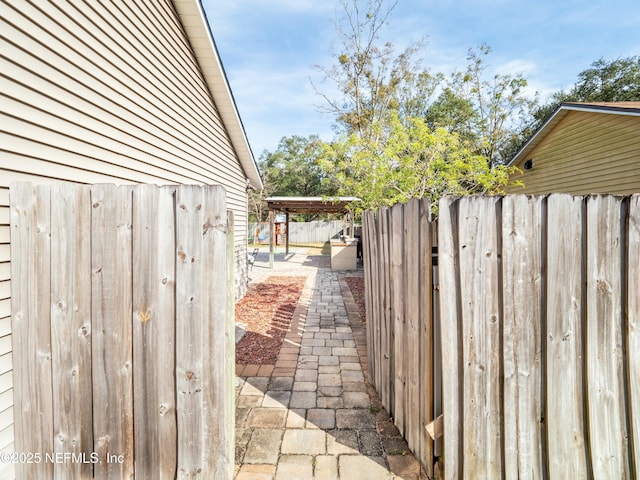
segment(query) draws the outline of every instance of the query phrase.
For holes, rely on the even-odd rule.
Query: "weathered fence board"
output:
[[[443,388],[442,392],[443,400],[444,427],[445,431],[444,454],[446,460],[445,479],[460,479],[462,472],[462,423],[463,419],[461,398],[462,394],[461,356],[461,306],[459,277],[457,225],[458,221],[457,200],[446,196],[439,202],[438,245],[438,274],[440,289],[440,309]]]
[[[546,344],[546,396],[547,414],[546,419],[550,478],[587,478],[587,473],[590,469],[587,460],[585,400],[584,395],[583,341],[584,333],[582,318],[584,298],[583,285],[583,205],[582,198],[559,194],[548,197],[547,274],[546,315],[547,321]]]
[[[51,328],[37,328],[42,318],[49,318],[51,311],[50,274],[51,265],[50,222],[50,195],[48,187],[40,187],[40,194],[36,195],[36,189],[31,184],[20,184],[11,188],[11,235],[12,321],[13,360],[14,370],[14,397],[15,401],[14,438],[15,451],[34,452],[53,452],[54,421],[53,406],[51,340]],[[15,466],[16,478],[40,478],[45,479],[53,477],[53,463],[45,462],[30,464],[17,462]],[[19,263],[13,260],[19,258]],[[23,449],[19,447],[29,445]]]
[[[543,397],[539,394],[543,375],[543,363],[542,341],[544,329],[544,318],[541,311],[544,285],[542,239],[544,206],[542,197],[509,196],[504,198],[502,209],[502,265],[504,305],[503,349],[504,355],[505,476],[509,478],[536,479],[543,478],[544,415]]]
[[[366,283],[368,352],[371,364],[371,378],[378,389],[383,404],[391,414],[398,429],[405,434],[410,448],[422,456],[427,471],[433,473],[433,466],[426,458],[433,460],[433,441],[428,437],[425,427],[433,418],[433,378],[432,313],[431,300],[432,286],[430,269],[424,269],[424,262],[431,263],[431,234],[430,209],[426,201],[414,200],[405,205],[397,205],[389,209],[384,207],[375,212],[369,211],[363,213],[363,232],[367,243],[364,248],[365,276]]]
[[[393,400],[390,405],[393,412],[394,422],[401,434],[405,433],[404,427],[405,401],[405,363],[406,359],[405,316],[405,269],[403,252],[404,248],[403,216],[404,206],[396,203],[390,210],[390,264],[391,268],[390,277],[391,307],[392,315],[390,332],[393,332],[391,336],[392,347],[391,362],[391,380],[393,384]]]
[[[201,435],[190,438],[189,432],[201,430],[204,421],[202,414],[204,367],[202,361],[205,345],[204,341],[206,332],[202,323],[204,302],[200,285],[204,272],[201,236],[203,221],[203,201],[200,189],[182,189],[176,196],[176,245],[178,257],[176,263],[176,370],[178,441],[178,478],[191,478],[196,477],[204,447]]]
[[[94,439],[94,450],[101,461],[94,466],[95,478],[130,478],[134,473],[132,340],[131,333],[132,289],[132,240],[131,233],[132,211],[132,186],[95,185],[91,190],[92,215],[91,220],[91,237],[92,241],[91,266],[93,277],[91,284],[83,287],[89,287],[91,292],[93,401]],[[122,455],[122,461],[110,461],[109,455]],[[84,401],[84,408],[90,407]],[[86,226],[79,231],[85,231]]]
[[[367,316],[370,318],[379,318],[378,302],[376,301],[377,295],[373,290],[377,285],[376,280],[378,277],[378,245],[375,235],[375,217],[372,211],[367,210],[362,213],[363,241],[363,263],[370,267],[364,271],[365,293],[365,311],[369,312]],[[367,344],[372,346],[371,350],[373,354],[377,355],[380,351],[379,344],[379,329],[373,328],[366,328]],[[379,360],[377,356],[372,355],[368,357],[368,374],[374,385],[378,380],[378,372]]]
[[[135,471],[136,477],[143,478],[175,479],[177,461],[175,447],[177,440],[175,387],[175,324],[174,320],[175,304],[175,240],[174,187],[139,186],[133,204],[133,303],[133,361],[135,385],[134,391]]]
[[[379,287],[379,297],[382,301],[381,307],[380,330],[380,360],[381,364],[380,373],[380,390],[382,402],[388,409],[392,409],[394,397],[393,392],[393,383],[392,358],[393,354],[391,284],[390,235],[390,213],[388,208],[382,207],[378,213],[380,223],[379,227],[380,263],[382,274],[381,281]]]
[[[628,432],[625,416],[625,384],[624,364],[625,358],[623,312],[622,307],[623,297],[624,226],[626,206],[620,197],[599,196],[587,198],[586,291],[586,325],[587,373],[589,424],[594,478],[611,479],[630,478],[630,468],[628,454]]]
[[[417,301],[419,314],[418,321],[418,337],[419,359],[417,377],[419,382],[417,395],[418,411],[418,421],[413,427],[417,429],[418,445],[416,450],[418,457],[421,461],[429,478],[433,478],[434,442],[427,433],[426,427],[435,417],[434,405],[435,379],[434,370],[440,366],[435,364],[434,353],[435,348],[434,327],[434,322],[429,320],[434,313],[432,304],[433,286],[432,270],[431,265],[432,257],[433,237],[430,206],[427,200],[420,200],[418,204],[418,237],[419,241],[418,256],[414,261],[418,271],[419,288]],[[413,416],[415,411],[411,410]]]
[[[93,450],[93,410],[82,403],[83,399],[92,398],[91,345],[91,317],[86,313],[91,311],[91,295],[85,295],[91,282],[90,258],[91,254],[91,236],[75,234],[91,222],[91,200],[89,187],[79,187],[72,190],[59,184],[51,186],[51,335],[53,390],[54,420],[54,452],[63,454],[67,451],[78,455]],[[92,463],[74,462],[59,462],[54,464],[55,476],[62,478],[85,478],[93,475]]]
[[[403,400],[405,434],[409,447],[414,451],[420,451],[420,434],[423,429],[419,427],[420,415],[420,401],[419,392],[421,371],[420,360],[420,299],[419,257],[420,243],[420,230],[419,201],[415,199],[408,202],[404,208],[403,228],[404,236],[404,256],[403,260],[404,268],[404,303],[403,342],[399,350],[404,352],[403,358],[404,364],[404,386],[405,394]]]
[[[631,432],[630,437],[631,443],[634,447],[631,457],[637,475],[640,468],[640,413],[639,409],[640,401],[640,294],[638,294],[638,286],[640,286],[640,195],[633,195],[629,201],[628,235],[627,240],[626,262],[628,269],[626,280],[626,286],[628,298],[627,308],[628,324],[624,327],[627,340],[626,351],[628,359],[628,371],[629,393],[628,402],[632,411],[631,420],[629,424]]]
[[[16,412],[23,412],[16,420],[15,452],[38,452],[45,459],[59,453],[58,460],[18,466],[17,478],[231,478],[234,458],[233,307],[233,240],[229,232],[224,188],[208,186],[80,186],[66,183],[47,188],[15,183],[11,188],[12,234],[17,241],[12,252],[13,320]]]
[[[499,252],[496,215],[496,197],[473,197],[461,201],[458,218],[458,254],[460,265],[461,314],[463,319],[461,352],[463,369],[462,376],[464,386],[461,399],[464,404],[462,433],[463,445],[463,469],[466,478],[499,478],[502,468],[501,443],[501,418],[502,410],[500,384],[491,380],[501,376],[500,357],[500,331],[501,327],[500,302],[501,297],[498,260]]]

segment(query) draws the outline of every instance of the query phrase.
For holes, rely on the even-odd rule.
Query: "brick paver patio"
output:
[[[326,257],[315,258],[297,253],[290,256],[289,261],[276,262],[277,275],[307,275],[307,281],[276,364],[271,366],[237,365],[236,373],[236,480],[259,479],[323,479],[368,480],[397,478],[408,479],[426,478],[406,444],[381,406],[374,389],[366,382],[366,351],[364,327],[358,320],[357,308],[342,274],[327,269]],[[256,278],[264,278],[270,271],[256,273]]]

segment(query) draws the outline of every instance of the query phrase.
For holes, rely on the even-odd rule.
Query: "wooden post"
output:
[[[349,237],[353,238],[355,237],[354,224],[354,212],[353,210],[349,210]]]
[[[285,252],[287,256],[289,253],[289,211],[285,211],[286,219],[286,224],[285,229],[286,227],[285,234]]]
[[[274,238],[275,234],[274,221],[274,210],[270,209],[269,212],[269,268],[273,269],[274,265]]]

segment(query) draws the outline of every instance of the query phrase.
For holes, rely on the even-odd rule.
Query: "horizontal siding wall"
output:
[[[12,180],[44,182],[63,180],[85,183],[191,183],[221,184],[227,188],[229,206],[236,218],[235,238],[239,256],[245,252],[247,211],[244,173],[237,160],[229,138],[206,87],[171,2],[89,2],[77,5],[42,3],[32,4],[20,1],[0,6],[3,35],[0,46],[5,56],[0,61],[3,77],[3,108],[0,117],[0,142],[4,151],[0,158],[0,187],[7,187]],[[0,199],[0,210],[9,201]],[[239,278],[245,277],[243,271],[237,271]],[[8,214],[0,212],[0,220]]]
[[[583,112],[569,112],[532,152],[527,158],[533,159],[533,168],[515,176],[525,184],[525,189],[511,189],[516,193],[539,194],[557,192],[576,194],[602,193],[625,194],[640,192],[640,118],[631,116]],[[523,164],[517,166],[522,170]]]
[[[218,184],[226,188],[228,206],[234,212],[237,261],[237,294],[243,294],[246,275],[246,231],[247,213],[245,173],[240,166],[227,132],[206,86],[172,3],[167,0],[132,2],[30,2],[19,0],[10,3],[0,2],[1,55],[0,166],[0,451],[12,445],[11,343],[10,326],[9,219],[9,185],[12,181],[97,183]],[[3,479],[9,473],[0,471]]]

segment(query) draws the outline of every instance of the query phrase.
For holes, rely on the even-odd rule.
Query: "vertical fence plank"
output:
[[[544,415],[541,395],[542,377],[542,350],[543,320],[541,311],[543,288],[542,230],[543,226],[543,197],[532,197],[519,195],[504,197],[502,209],[503,216],[502,227],[503,248],[502,261],[504,297],[504,328],[503,339],[504,361],[505,473],[507,478],[538,479],[545,477],[543,460],[544,440],[542,425]]]
[[[55,476],[62,478],[84,478],[93,476],[93,467],[89,460],[89,453],[93,451],[93,417],[91,401],[86,401],[92,397],[91,352],[91,236],[81,233],[91,222],[91,196],[89,187],[72,184],[56,184],[51,187],[51,340],[52,355],[54,422],[54,452],[62,454],[86,455],[87,461],[64,461],[55,463]]]
[[[377,390],[381,395],[382,389],[382,324],[384,316],[384,300],[382,296],[384,281],[384,271],[382,267],[382,245],[380,242],[380,209],[375,215],[371,214],[371,227],[370,231],[372,240],[371,258],[372,270],[372,275],[375,271],[375,278],[372,283],[371,290],[373,311],[372,312],[373,345],[375,362],[373,380]]]
[[[629,204],[627,250],[627,263],[628,269],[626,281],[628,299],[627,307],[628,323],[626,331],[627,339],[628,384],[629,396],[628,402],[629,408],[628,414],[631,433],[630,437],[633,447],[632,465],[637,476],[640,469],[640,288],[637,288],[640,284],[640,195],[636,194],[630,197]]]
[[[367,345],[368,370],[369,380],[373,385],[377,385],[377,361],[376,356],[379,349],[376,342],[378,327],[377,305],[373,305],[377,300],[377,296],[372,293],[377,290],[377,259],[378,261],[375,227],[375,219],[373,210],[367,210],[362,213],[362,233],[363,259],[365,290],[365,302]]]
[[[419,452],[420,448],[420,420],[420,389],[421,377],[429,377],[429,364],[421,366],[420,289],[420,222],[419,199],[409,200],[405,206],[403,223],[404,227],[404,278],[405,284],[404,293],[404,343],[401,349],[404,353],[405,375],[406,380],[404,402],[406,439],[409,447],[413,452]],[[425,315],[427,319],[430,315]]]
[[[234,285],[233,268],[227,267],[227,260],[233,260],[233,215],[227,218],[225,189],[219,186],[204,186],[202,190],[202,217],[200,228],[190,233],[202,243],[202,276],[199,294],[203,301],[202,305],[201,330],[204,342],[201,361],[203,382],[202,409],[203,422],[202,427],[202,478],[232,478],[235,451],[233,430],[235,425],[234,406],[234,391],[228,386],[233,384],[235,368],[235,354],[233,304],[226,292],[233,292]]]
[[[159,187],[152,185],[140,185],[133,193],[133,320],[134,412],[135,451],[136,455],[135,470],[136,478],[174,479],[176,471],[176,441],[175,360],[175,256],[174,205],[175,187]]]
[[[203,200],[200,188],[193,186],[179,186],[177,190],[176,203],[176,244],[177,248],[176,269],[176,375],[178,442],[178,478],[188,478],[197,477],[203,455],[201,428],[203,421],[201,408],[203,400],[203,362],[204,334],[202,322],[204,300],[200,284],[203,274],[203,245],[200,235],[192,235],[193,231],[201,232],[203,224]]]
[[[403,264],[404,235],[403,214],[404,204],[395,204],[390,211],[390,264],[391,268],[390,275],[391,310],[392,314],[391,323],[391,340],[392,346],[391,381],[393,385],[393,398],[392,407],[394,422],[401,434],[405,434],[404,417],[405,387],[405,357],[406,351],[404,347],[405,323],[405,288]]]
[[[458,200],[451,197],[444,197],[439,202],[438,251],[438,265],[440,289],[440,314],[441,328],[443,404],[445,434],[444,438],[445,478],[452,480],[462,478],[462,422],[461,407],[462,389],[461,368],[460,364],[461,358],[460,317],[461,313],[459,280],[458,249]]]
[[[53,425],[51,335],[49,326],[50,308],[50,196],[48,187],[34,187],[30,184],[12,183],[10,188],[11,210],[11,234],[12,324],[14,397],[16,406],[15,411],[14,443],[16,452],[31,452],[43,455],[53,453]],[[16,478],[53,478],[53,464],[49,462],[32,463],[15,463]]]
[[[389,238],[390,232],[390,213],[388,207],[381,207],[378,212],[379,224],[379,231],[381,251],[380,259],[382,275],[381,290],[379,294],[382,301],[382,312],[380,333],[381,337],[380,359],[381,369],[380,393],[382,402],[387,411],[393,411],[393,388],[392,365],[393,346],[391,309],[390,278],[391,274],[390,251],[390,242]]]
[[[550,478],[588,478],[590,469],[587,464],[585,425],[583,371],[583,326],[582,322],[583,308],[583,198],[562,194],[552,194],[547,199],[548,220],[547,263],[547,300],[546,315],[547,319],[546,400],[547,409],[546,420]]]
[[[236,282],[234,263],[236,255],[235,249],[234,228],[235,222],[233,210],[227,210],[225,237],[221,238],[219,230],[217,235],[218,241],[226,245],[226,259],[224,260],[227,274],[227,288],[217,297],[222,302],[226,296],[227,308],[225,320],[226,324],[226,351],[225,355],[226,367],[225,374],[212,378],[216,383],[216,394],[213,398],[212,402],[218,402],[222,399],[221,405],[215,407],[214,412],[222,412],[222,430],[224,434],[223,440],[226,444],[226,454],[220,458],[224,460],[224,464],[218,458],[214,474],[229,477],[233,476],[235,461],[235,428],[236,420],[235,413],[236,409],[235,396],[235,367],[236,363],[235,352],[235,304],[236,298],[233,293]],[[217,204],[217,208],[227,208],[225,190],[221,189],[223,205]],[[212,305],[213,311],[217,308],[216,304]],[[218,265],[221,260],[217,258]]]
[[[587,374],[590,445],[594,479],[614,479],[631,478],[627,444],[628,434],[625,415],[623,318],[622,301],[623,296],[622,273],[624,257],[623,246],[623,232],[625,217],[622,199],[609,196],[591,196],[587,198],[587,246],[586,293],[587,313],[586,318]]]
[[[417,236],[418,244],[417,257],[414,261],[417,267],[418,299],[418,331],[416,335],[419,343],[418,376],[418,410],[411,410],[413,416],[417,414],[417,421],[415,426],[418,444],[417,453],[428,477],[433,478],[434,445],[425,428],[434,418],[434,391],[433,386],[434,374],[434,339],[433,330],[434,314],[432,300],[433,289],[432,268],[432,242],[431,215],[430,206],[427,200],[421,200],[417,203],[418,215],[418,221],[414,227],[418,232]]]
[[[502,473],[501,431],[502,411],[500,384],[501,373],[500,358],[501,353],[500,336],[501,323],[500,298],[502,294],[500,290],[497,204],[500,200],[495,197],[465,197],[460,200],[458,220],[461,306],[463,319],[462,332],[463,397],[463,468],[465,478],[499,478]]]
[[[92,358],[92,369],[94,400],[94,450],[98,455],[101,462],[95,465],[95,478],[132,478],[134,471],[131,317],[132,313],[132,251],[131,233],[132,211],[132,186],[94,185],[91,192],[92,200],[91,234],[92,246],[92,328],[93,335]]]
[[[438,274],[439,269],[438,264],[438,224],[435,220],[430,223],[432,255],[431,276],[431,281],[433,288],[430,298],[431,304],[431,309],[433,317],[431,338],[432,340],[433,381],[432,385],[433,391],[432,395],[433,401],[433,419],[436,419],[443,414],[443,406],[442,375],[443,368],[442,363],[441,328],[440,321],[440,284]],[[433,453],[434,457],[442,457],[443,447],[443,438],[441,437],[433,442]],[[444,461],[440,461],[441,468]]]

